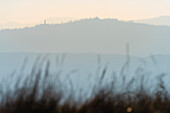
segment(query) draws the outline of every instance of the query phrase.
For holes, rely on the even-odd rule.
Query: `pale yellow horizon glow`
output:
[[[84,18],[91,18],[95,17],[104,18],[116,18],[120,20],[132,20],[155,17],[163,15],[170,15],[170,1],[168,0],[83,0],[51,0],[7,0],[3,1],[0,1],[0,24],[9,23],[7,22],[28,23],[35,23],[47,18],[56,17],[63,17]]]

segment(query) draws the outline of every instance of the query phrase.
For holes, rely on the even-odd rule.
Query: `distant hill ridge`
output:
[[[149,24],[154,25],[159,25],[170,26],[170,16],[161,16],[159,17],[152,18],[144,19],[134,20],[134,22],[141,23]]]
[[[116,19],[104,19],[95,18],[91,19],[86,19],[67,23],[61,24],[42,24],[32,27],[28,28],[8,30],[4,30],[0,31],[0,52],[49,52],[56,53],[60,52],[77,53],[117,53],[121,53],[119,54],[125,53],[125,46],[128,42],[130,46],[130,54],[137,56],[143,56],[153,54],[170,54],[169,44],[170,42],[170,27],[164,26],[156,26],[143,24],[139,24],[131,22],[120,21]]]

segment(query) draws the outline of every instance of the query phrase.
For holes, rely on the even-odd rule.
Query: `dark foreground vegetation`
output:
[[[167,90],[164,85],[164,83],[161,77],[159,79],[158,87],[154,90],[152,92],[144,88],[144,84],[142,82],[143,79],[139,78],[141,82],[140,86],[134,90],[128,90],[136,84],[131,85],[135,79],[132,79],[129,83],[125,84],[125,76],[121,76],[122,78],[122,85],[127,86],[128,88],[123,91],[116,91],[114,81],[108,85],[101,86],[102,82],[107,70],[104,68],[101,75],[99,82],[93,89],[94,89],[93,93],[90,98],[86,98],[82,95],[79,99],[75,101],[73,94],[64,94],[66,93],[64,89],[60,88],[59,84],[55,84],[58,82],[57,80],[51,81],[51,77],[48,69],[50,64],[48,62],[45,68],[45,71],[41,71],[41,70],[34,67],[30,75],[26,77],[19,77],[15,83],[13,88],[9,88],[9,90],[5,89],[6,90],[1,89],[0,96],[0,113],[128,113],[126,112],[133,113],[170,113],[170,96]],[[69,95],[70,96],[65,96],[65,95]]]

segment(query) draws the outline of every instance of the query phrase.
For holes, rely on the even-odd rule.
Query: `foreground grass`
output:
[[[19,79],[17,80],[15,85],[14,90],[9,89],[1,90],[0,95],[1,93],[0,100],[0,113],[127,113],[125,112],[134,113],[170,113],[170,96],[167,91],[161,78],[157,88],[154,92],[150,92],[144,88],[142,83],[138,89],[137,87],[134,91],[126,90],[121,92],[117,92],[114,87],[113,83],[108,88],[108,85],[101,87],[97,87],[101,86],[102,80],[105,75],[106,69],[103,70],[99,83],[96,87],[94,92],[91,97],[84,100],[85,97],[81,96],[80,100],[74,102],[74,97],[70,96],[64,98],[64,89],[60,90],[58,86],[53,82],[50,81],[50,76],[48,69],[50,64],[47,64],[45,72],[38,70],[38,71],[34,68],[32,72],[28,77],[23,80]],[[131,87],[132,82],[131,80],[131,84],[123,84],[127,87]],[[124,79],[121,80],[125,83]],[[121,77],[124,78],[124,76]]]

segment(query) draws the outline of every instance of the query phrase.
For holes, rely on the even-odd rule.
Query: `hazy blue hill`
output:
[[[40,69],[44,70],[45,64],[46,66],[47,61],[50,61],[50,73],[52,73],[51,77],[55,77],[58,76],[62,83],[67,86],[69,82],[70,79],[73,83],[74,88],[78,91],[82,88],[83,88],[87,89],[83,91],[86,91],[100,79],[103,69],[106,68],[106,74],[104,79],[104,83],[108,83],[114,78],[112,78],[115,73],[119,80],[124,73],[126,75],[127,79],[131,79],[131,77],[136,77],[138,81],[139,80],[141,75],[146,77],[146,80],[153,80],[152,84],[157,82],[157,76],[164,73],[166,74],[165,79],[164,79],[166,84],[168,84],[169,76],[170,72],[169,68],[170,64],[170,55],[158,55],[146,57],[135,57],[131,56],[130,59],[129,65],[126,65],[126,56],[119,54],[100,54],[102,55],[92,53],[86,54],[77,54],[79,53],[71,54],[49,54],[27,53],[1,53],[0,56],[0,80],[1,82],[5,82],[5,84],[11,84],[11,80],[15,80],[14,77],[29,75],[31,72],[34,64],[38,56],[41,56],[38,63],[39,69]],[[56,74],[60,72],[60,75]]]
[[[119,21],[115,19],[106,19],[102,20],[98,18],[93,19],[86,19],[69,23],[61,24],[50,24],[52,25],[44,24],[38,25],[34,27],[21,29],[5,30],[0,31],[0,51],[3,52],[50,52],[54,53],[59,52],[66,52],[72,53],[76,52],[80,52],[111,53],[125,53],[125,46],[128,42],[130,46],[130,55],[144,56],[152,54],[163,53],[170,54],[169,44],[170,40],[170,27],[162,26],[155,26],[143,24],[135,24],[137,23]]]
[[[14,77],[16,77],[20,75],[22,76],[29,75],[32,71],[33,65],[35,62],[38,56],[41,55],[40,62],[38,65],[41,70],[46,65],[47,61],[50,61],[50,73],[53,73],[53,77],[59,76],[56,74],[61,72],[61,76],[60,74],[59,77],[64,85],[68,85],[68,81],[70,78],[77,92],[80,88],[88,88],[89,90],[89,85],[91,85],[97,82],[100,77],[101,72],[107,65],[107,80],[111,78],[113,71],[119,72],[121,68],[124,64],[126,60],[125,56],[123,55],[112,55],[114,54],[107,55],[87,54],[48,54],[28,53],[1,53],[0,56],[0,81],[3,82],[6,80],[6,84],[11,84],[11,80],[15,80]],[[139,63],[137,62],[139,58],[133,57],[133,66],[135,63],[136,67]],[[83,90],[86,91],[88,90]]]

